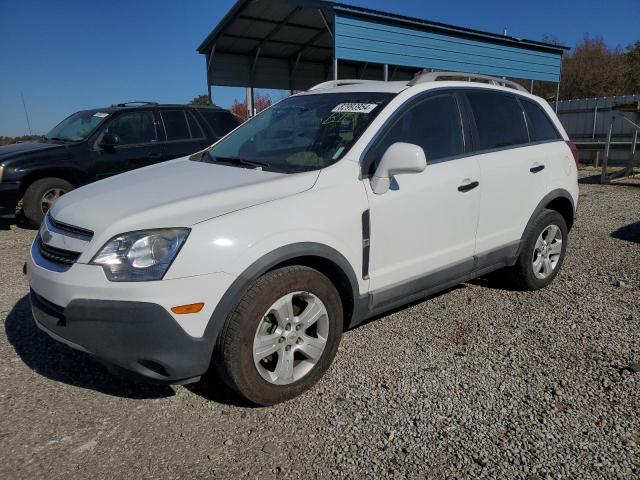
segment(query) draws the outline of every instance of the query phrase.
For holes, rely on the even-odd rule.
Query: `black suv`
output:
[[[142,102],[115,105],[107,108],[80,111],[66,118],[39,141],[4,146],[0,146],[0,206],[20,210],[31,224],[38,226],[49,208],[58,197],[74,188],[112,175],[190,154],[207,147],[239,125],[240,121],[228,111],[218,107],[193,105],[164,105]]]

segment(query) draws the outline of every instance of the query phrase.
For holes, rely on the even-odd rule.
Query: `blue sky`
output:
[[[126,100],[148,100],[183,104],[198,94],[205,93],[205,59],[194,50],[233,4],[234,0],[184,0],[179,2],[166,0],[108,1],[0,0],[0,135],[19,135],[29,133],[19,94],[24,93],[33,133],[45,133],[67,115],[81,109],[108,105]],[[510,35],[521,38],[540,39],[547,32],[571,47],[587,33],[602,36],[609,45],[623,47],[640,38],[638,0],[617,0],[610,5],[600,0],[539,0],[535,2],[465,0],[442,2],[414,0],[344,0],[348,3],[499,33],[506,26]],[[215,102],[228,108],[235,98],[244,99],[244,89],[215,89]]]

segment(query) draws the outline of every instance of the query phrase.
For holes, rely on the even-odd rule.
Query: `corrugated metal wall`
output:
[[[575,141],[594,141],[606,139],[613,112],[611,110],[612,105],[640,102],[640,95],[628,95],[624,96],[603,97],[574,100],[560,101],[558,107],[558,116],[570,137]],[[633,126],[619,119],[614,122],[613,139],[630,139],[633,134]]]
[[[339,59],[442,70],[447,70],[557,82],[559,78],[562,55],[548,52],[503,45],[496,43],[473,40],[457,36],[431,32],[421,29],[397,26],[336,13],[335,18],[335,41],[336,57]]]

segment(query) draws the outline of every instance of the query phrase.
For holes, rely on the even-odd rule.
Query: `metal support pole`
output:
[[[602,166],[601,179],[601,183],[606,184],[610,182],[608,174],[608,164],[612,137],[613,125],[614,127],[615,115],[611,120],[609,128],[603,161]]]
[[[246,93],[247,113],[249,118],[250,118],[255,115],[254,90],[252,87],[250,87],[246,89]]]
[[[595,106],[594,111],[593,125],[592,134],[592,140],[596,140],[595,139],[597,120],[598,106]]]
[[[384,80],[385,82],[389,81],[389,66],[388,64],[384,64]]]
[[[560,81],[558,81],[557,86],[556,94],[555,109],[555,113],[559,112],[558,111],[559,103],[560,85]]]
[[[534,80],[531,80],[530,83],[530,93],[533,94],[534,84]]]
[[[333,62],[333,80],[338,80],[338,59],[334,57]]]

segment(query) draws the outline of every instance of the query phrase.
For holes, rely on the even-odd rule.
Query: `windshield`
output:
[[[324,168],[336,162],[345,154],[394,95],[386,93],[337,93],[293,96],[282,101],[248,121],[215,146],[202,161],[248,166],[259,166],[267,170],[290,173]]]
[[[96,110],[78,112],[68,117],[46,134],[46,139],[51,140],[56,140],[77,142],[85,140],[104,120],[110,114]]]

